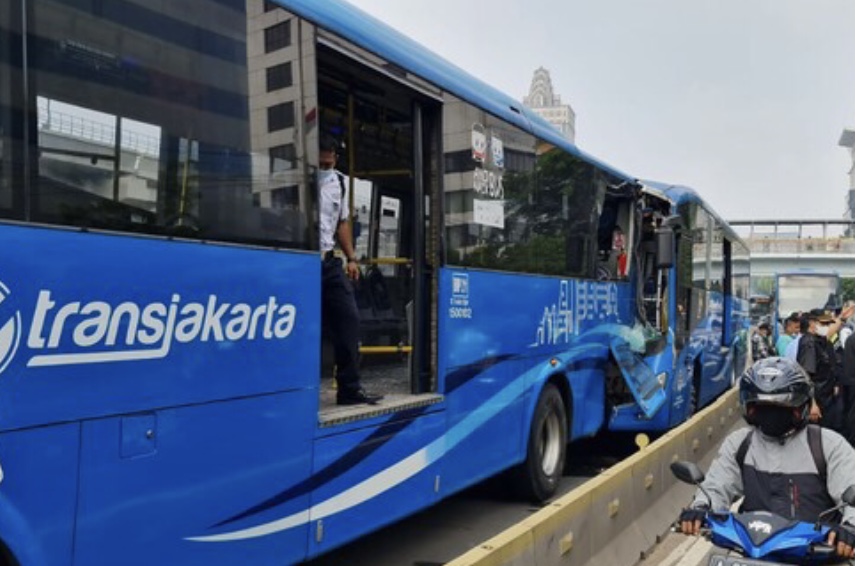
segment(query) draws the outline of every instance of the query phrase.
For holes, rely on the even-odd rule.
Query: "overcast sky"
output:
[[[577,144],[586,151],[636,177],[692,186],[725,218],[842,218],[851,162],[847,150],[837,145],[843,128],[855,129],[855,0],[349,0],[479,78],[520,100],[527,94],[534,70],[541,65],[550,71],[555,91],[576,111]]]

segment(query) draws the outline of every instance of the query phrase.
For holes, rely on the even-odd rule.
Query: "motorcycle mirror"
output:
[[[670,468],[675,477],[682,482],[697,485],[703,482],[705,475],[696,464],[692,462],[680,461],[671,463]]]
[[[831,508],[820,513],[817,518],[815,528],[818,529],[824,518],[841,509],[846,506],[855,506],[855,485],[850,485],[843,493],[841,496],[841,503]]]

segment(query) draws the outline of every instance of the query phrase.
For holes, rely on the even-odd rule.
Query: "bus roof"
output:
[[[723,228],[730,240],[735,240],[744,243],[744,241],[733,229],[701,196],[695,189],[681,185],[676,185],[650,180],[642,180],[641,183],[662,192],[668,198],[677,205],[684,203],[697,203],[703,205],[706,211],[714,217]]]
[[[464,71],[400,32],[343,0],[286,0],[272,0],[277,3],[329,31],[333,32],[447,91],[544,140],[592,163],[625,181],[635,181],[635,177],[629,175],[584,152],[564,137],[544,119],[513,98]]]

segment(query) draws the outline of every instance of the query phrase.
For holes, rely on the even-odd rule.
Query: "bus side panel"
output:
[[[687,420],[691,415],[692,403],[691,399],[693,384],[692,386],[693,375],[694,357],[699,354],[694,346],[688,344],[678,353],[674,368],[674,374],[671,381],[671,426],[675,426]]]
[[[630,288],[613,282],[578,281],[549,277],[490,272],[447,267],[441,271],[438,310],[440,324],[439,347],[439,388],[445,394],[449,417],[449,452],[443,475],[445,488],[456,491],[522,461],[526,452],[529,406],[549,371],[550,357],[560,356],[563,364],[571,365],[587,343],[607,343],[611,332],[618,332],[622,322],[630,320],[629,303],[619,297],[619,288]],[[585,407],[590,404],[581,399],[574,399],[574,407]],[[574,419],[587,420],[586,415],[574,415]],[[601,407],[602,400],[595,400],[592,406]],[[591,394],[599,394],[600,389],[590,388]],[[513,305],[503,309],[496,305]]]
[[[77,495],[79,445],[80,431],[77,423],[58,426],[8,432],[0,435],[0,463],[4,476],[0,486],[0,537],[9,547],[21,566],[70,566],[73,546],[73,529]]]
[[[377,426],[355,430],[319,439],[316,444],[313,476],[310,481],[315,487],[312,496],[312,520],[310,528],[310,556],[326,552],[371,531],[425,508],[437,501],[442,479],[439,475],[439,464],[444,452],[445,414],[429,413],[410,418],[392,417]]]
[[[442,472],[444,489],[452,493],[493,475],[523,460],[525,453],[525,439],[529,424],[524,420],[534,387],[531,383],[534,371],[526,372],[522,363],[505,362],[484,371],[447,397],[449,413],[447,453]]]
[[[0,427],[11,428],[111,415],[265,393],[318,387],[320,330],[320,263],[315,255],[148,238],[87,233],[56,229],[5,226],[0,258],[0,284],[0,310],[12,318],[9,352],[0,352]]]
[[[90,421],[83,424],[79,518],[77,524],[75,564],[114,566],[165,564],[200,565],[236,564],[271,565],[297,562],[305,557],[307,532],[305,520],[288,529],[232,540],[218,541],[204,538],[254,527],[286,515],[298,514],[308,508],[309,490],[300,488],[310,471],[312,442],[317,410],[317,393],[309,391],[265,396]]]
[[[730,383],[728,372],[729,367],[727,363],[729,351],[729,347],[725,347],[723,341],[724,331],[724,319],[725,297],[721,292],[708,291],[706,319],[703,321],[706,334],[703,346],[704,350],[702,361],[703,370],[700,403],[701,408],[716,398],[729,387]]]
[[[613,410],[609,422],[609,430],[616,431],[661,431],[666,430],[674,424],[672,420],[674,411],[682,406],[685,401],[682,394],[684,387],[678,388],[676,384],[677,377],[675,376],[672,345],[674,336],[667,336],[667,346],[658,353],[644,359],[645,364],[657,375],[667,374],[666,383],[664,388],[667,393],[666,403],[653,415],[649,418],[645,418],[636,404],[622,405]]]
[[[674,426],[683,422],[692,416],[692,398],[696,372],[699,367],[701,374],[699,378],[700,388],[698,409],[706,405],[730,386],[730,369],[732,361],[732,354],[722,348],[722,319],[721,314],[724,303],[724,295],[714,292],[692,291],[699,293],[706,293],[706,300],[698,301],[706,307],[698,310],[697,318],[683,347],[679,352],[674,367],[674,375],[671,381],[671,425]]]
[[[594,368],[574,370],[568,374],[572,400],[571,417],[572,418],[569,439],[573,440],[594,435],[601,429],[605,422],[606,411],[605,402],[606,395],[605,388],[606,379],[602,369]]]
[[[731,343],[733,362],[732,361],[734,382],[738,381],[738,379],[745,370],[749,361],[748,356],[748,329],[750,325],[749,312],[749,305],[747,300],[736,297],[731,297],[731,311],[734,331]]]

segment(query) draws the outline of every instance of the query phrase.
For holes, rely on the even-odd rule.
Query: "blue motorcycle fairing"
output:
[[[838,556],[811,555],[812,546],[825,543],[829,528],[822,524],[818,531],[814,524],[789,520],[777,517],[775,522],[769,520],[774,514],[763,512],[753,512],[741,514],[708,515],[707,522],[711,532],[711,542],[718,547],[738,550],[748,557],[755,558],[766,558],[796,564],[826,564],[838,561]],[[752,537],[752,529],[762,535]]]

